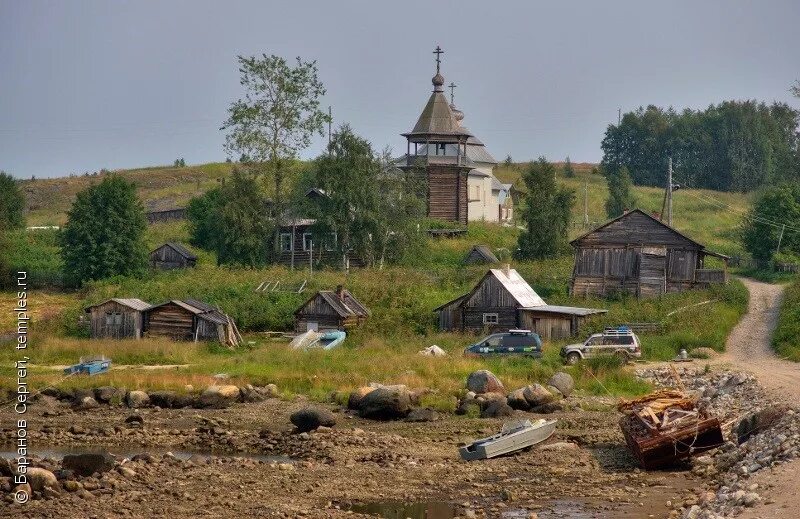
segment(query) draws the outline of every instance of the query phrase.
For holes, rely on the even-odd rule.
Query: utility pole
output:
[[[672,176],[673,172],[672,165],[672,157],[669,157],[668,164],[667,199],[667,225],[672,226],[672,195],[673,191]]]
[[[589,227],[588,206],[588,181],[585,181],[584,186],[584,213],[583,224],[585,229]]]
[[[618,128],[621,124],[621,107],[619,107],[618,110]]]
[[[328,145],[329,155],[331,152],[331,138],[332,116],[332,108],[329,104],[328,113],[329,117],[328,124]]]
[[[313,240],[314,239],[310,240],[309,265],[309,276],[313,276]]]
[[[776,253],[776,255],[779,254],[783,235],[785,230],[786,224],[783,224],[781,228],[781,231],[779,237]]]

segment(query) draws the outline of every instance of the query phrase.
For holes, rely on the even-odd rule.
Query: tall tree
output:
[[[800,80],[797,80],[793,86],[792,85],[791,90],[794,96],[800,98]]]
[[[337,237],[336,248],[341,255],[343,266],[347,261],[347,252],[351,250],[368,264],[381,266],[384,261],[397,259],[397,254],[410,246],[416,231],[412,223],[424,215],[424,206],[415,176],[391,171],[387,154],[377,155],[367,140],[355,134],[348,125],[343,125],[334,133],[328,152],[316,159],[313,174],[315,185],[325,192],[326,196],[319,200],[316,206],[317,223],[314,230],[320,235],[335,233]]]
[[[0,224],[7,230],[24,227],[25,225],[25,218],[24,214],[25,206],[25,199],[17,181],[10,175],[0,170]]]
[[[316,61],[304,61],[298,57],[293,67],[283,57],[273,56],[238,56],[241,84],[245,91],[244,97],[232,103],[228,110],[228,117],[221,128],[227,132],[225,147],[230,157],[241,155],[240,161],[258,169],[265,165],[274,182],[273,201],[276,215],[282,214],[284,185],[288,172],[283,166],[286,161],[297,156],[298,152],[308,147],[314,134],[323,135],[324,126],[329,116],[320,109],[320,99],[326,92],[318,76]]]
[[[187,208],[187,215],[189,235],[189,240],[192,245],[208,250],[217,251],[217,238],[223,234],[220,228],[219,209],[222,204],[222,193],[220,188],[213,188],[198,196],[193,197],[189,202]]]
[[[562,170],[563,174],[565,178],[571,178],[575,177],[575,172],[570,160],[569,156],[567,156],[564,162]]]
[[[230,179],[221,186],[216,217],[218,221],[215,225],[217,235],[213,240],[217,254],[218,264],[233,264],[247,266],[261,266],[272,260],[275,250],[271,244],[271,239],[275,234],[274,220],[270,219],[266,209],[269,203],[262,194],[254,175],[235,168],[232,173]]]
[[[517,256],[521,259],[539,259],[555,256],[567,247],[567,240],[571,216],[571,210],[575,196],[572,190],[557,186],[555,176],[555,167],[543,157],[531,163],[522,176],[527,188],[527,203],[523,210],[522,218],[527,228],[519,236]]]
[[[636,204],[636,200],[631,190],[632,186],[632,181],[627,168],[623,165],[621,168],[613,169],[607,172],[606,177],[609,193],[605,203],[605,207],[606,213],[609,218],[615,218],[621,215],[627,210],[633,209]]]
[[[147,224],[143,207],[136,194],[135,185],[126,181],[121,177],[113,174],[104,177],[101,182],[80,192],[68,213],[68,221],[62,231],[60,238],[65,280],[76,287],[86,281],[100,279],[118,275],[141,275],[147,268],[147,251],[144,241],[144,234]]]
[[[777,251],[779,240],[781,251],[800,255],[800,191],[800,184],[795,183],[768,188],[759,193],[743,225],[741,233],[742,242],[745,248],[755,259],[769,262]],[[786,228],[782,229],[783,224]]]

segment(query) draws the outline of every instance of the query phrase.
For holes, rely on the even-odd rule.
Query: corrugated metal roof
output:
[[[580,316],[584,316],[603,313],[607,313],[607,310],[603,309],[598,309],[551,305],[546,305],[544,306],[537,306],[520,309],[523,310],[530,310],[540,312],[571,315]]]
[[[510,269],[506,272],[504,269],[491,269],[490,272],[503,286],[518,303],[522,307],[532,307],[547,306],[544,301],[522,277],[515,269]]]
[[[152,306],[148,303],[142,300],[135,298],[111,298],[101,303],[87,307],[86,310],[105,304],[112,301],[135,310],[140,311],[146,310]]]

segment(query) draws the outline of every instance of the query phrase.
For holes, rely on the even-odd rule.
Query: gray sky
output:
[[[230,102],[241,95],[235,55],[264,53],[318,60],[320,74],[328,92],[323,104],[333,106],[335,123],[348,122],[379,149],[386,145],[405,151],[401,132],[411,129],[430,92],[434,65],[432,50],[438,43],[445,51],[441,70],[447,82],[456,82],[456,103],[466,114],[464,122],[500,161],[509,153],[517,161],[545,155],[551,160],[596,161],[601,157],[600,144],[606,125],[616,121],[618,106],[624,111],[648,104],[700,108],[727,99],[778,100],[800,105],[787,91],[800,72],[797,33],[800,22],[800,3],[795,0],[686,2],[539,2],[453,1],[424,2],[106,1],[33,1],[0,0],[0,168],[19,177],[48,177],[99,170],[166,164],[181,156],[190,164],[224,160],[223,134],[218,130]],[[302,156],[313,157],[323,149],[321,138]]]

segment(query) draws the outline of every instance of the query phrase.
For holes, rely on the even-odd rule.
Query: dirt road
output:
[[[771,347],[771,337],[776,325],[783,292],[783,286],[742,279],[750,294],[748,311],[729,336],[726,345],[726,353],[719,358],[719,362],[735,364],[735,368],[752,372],[766,389],[776,397],[793,405],[800,403],[800,364],[778,359]],[[739,518],[745,519],[766,518],[797,518],[797,511],[800,506],[800,498],[797,494],[797,478],[800,473],[800,461],[794,461],[776,469],[762,472],[753,480],[761,487],[770,488],[769,499],[766,504],[745,511]]]
[[[800,364],[778,359],[771,347],[771,337],[776,325],[783,293],[783,286],[746,279],[741,279],[750,293],[749,307],[747,312],[728,337],[726,345],[726,353],[716,361],[733,364],[735,368],[753,373],[762,385],[775,395],[783,399],[790,399],[795,402],[800,402]]]

